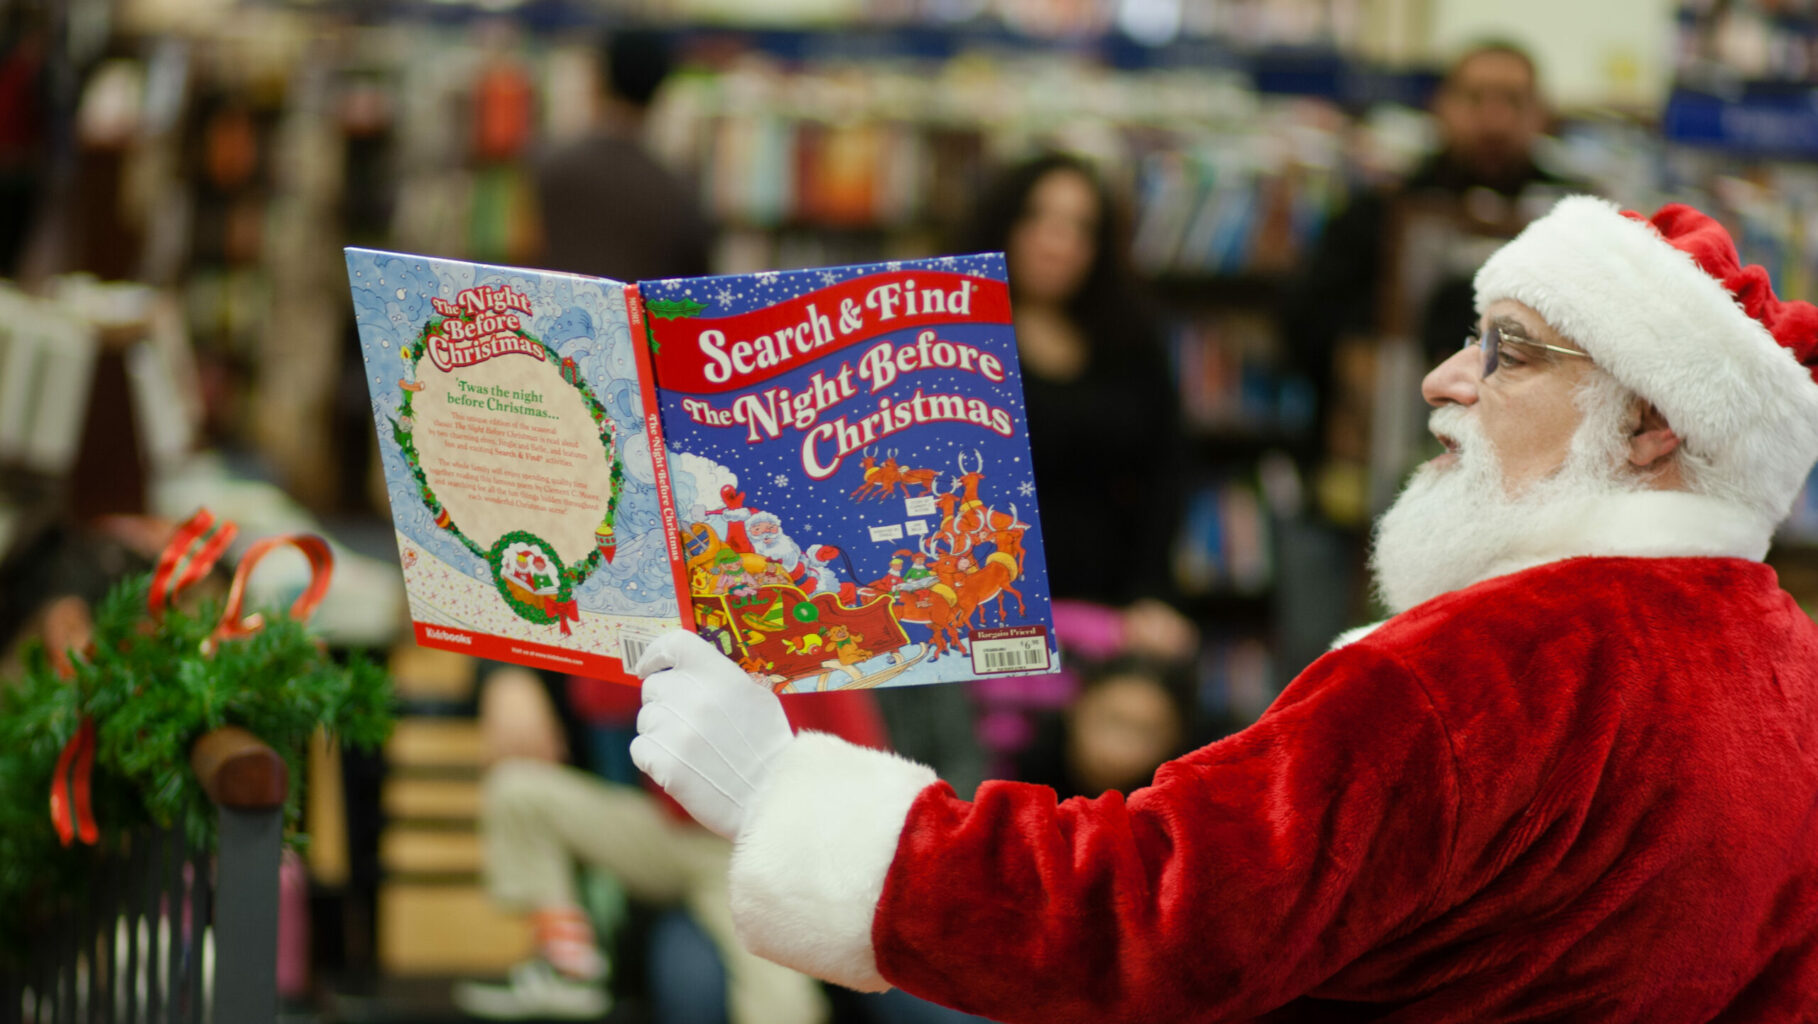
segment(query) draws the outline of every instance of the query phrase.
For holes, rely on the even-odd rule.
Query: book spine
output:
[[[678,599],[678,612],[683,628],[695,630],[687,568],[681,545],[679,515],[669,474],[654,364],[650,350],[650,336],[646,329],[646,315],[638,285],[628,284],[624,294],[646,417],[646,434],[653,462],[655,480],[664,527],[664,535]]]

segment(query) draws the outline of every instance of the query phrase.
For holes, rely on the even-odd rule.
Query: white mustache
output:
[[[1429,416],[1428,423],[1429,432],[1436,436],[1442,435],[1455,441],[1461,454],[1472,449],[1487,444],[1487,439],[1482,432],[1481,426],[1463,406],[1449,405],[1435,409]]]

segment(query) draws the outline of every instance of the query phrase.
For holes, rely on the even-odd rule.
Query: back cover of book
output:
[[[1059,669],[1004,264],[1000,253],[884,264],[639,283],[632,304],[646,318],[698,632],[781,693],[903,685],[1054,671]]]
[[[649,641],[682,623],[684,586],[678,542],[650,440],[651,396],[645,346],[633,344],[623,284],[600,279],[350,248],[346,252],[353,302],[417,643],[490,658],[636,684],[628,669]]]

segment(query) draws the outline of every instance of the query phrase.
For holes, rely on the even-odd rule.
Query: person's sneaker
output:
[[[557,972],[547,961],[536,959],[515,965],[504,983],[457,982],[452,991],[453,1001],[459,1009],[470,1016],[495,1020],[549,1019],[566,1020],[592,1020],[601,1017],[610,1009],[612,1001],[600,982],[574,979]]]

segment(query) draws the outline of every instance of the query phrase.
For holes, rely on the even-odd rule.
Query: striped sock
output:
[[[538,953],[563,975],[582,981],[597,981],[605,976],[608,964],[599,949],[591,922],[579,906],[559,905],[535,910],[530,914]]]

